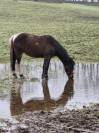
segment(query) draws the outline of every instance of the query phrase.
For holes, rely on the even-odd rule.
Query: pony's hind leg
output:
[[[16,60],[16,56],[13,50],[11,50],[10,53],[10,65],[12,73],[12,75],[16,78],[17,78],[17,74],[15,72],[15,66]]]
[[[48,79],[48,70],[50,62],[50,58],[44,58],[43,69],[42,75],[42,79]]]
[[[24,78],[24,77],[20,64],[22,56],[22,54],[19,54],[17,57],[17,66],[20,78]]]
[[[16,78],[17,78],[17,75],[15,71],[15,62],[14,60],[11,64],[12,71],[12,75]]]

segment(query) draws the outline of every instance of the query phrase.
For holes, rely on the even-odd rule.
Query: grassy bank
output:
[[[99,6],[90,5],[70,4],[57,4],[39,3],[28,1],[29,2],[17,0],[19,1],[11,0],[0,0],[0,62],[3,61],[9,61],[9,49],[8,40],[11,35],[18,32],[29,32],[35,34],[41,35],[45,34],[49,34],[53,36],[69,51],[70,55],[74,57],[76,61],[99,61]]]

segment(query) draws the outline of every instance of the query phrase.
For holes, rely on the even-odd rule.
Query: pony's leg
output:
[[[42,79],[45,79],[43,78],[48,79],[48,70],[50,62],[50,58],[44,58],[43,69],[42,75]]]
[[[19,75],[21,78],[24,78],[23,73],[20,66],[21,58],[22,58],[22,54],[20,54],[17,58],[17,64]]]
[[[17,75],[15,71],[15,66],[16,60],[15,60],[11,62],[11,66],[12,74],[16,79],[17,77]]]
[[[17,76],[15,72],[15,66],[16,60],[16,56],[13,50],[11,50],[10,53],[10,65],[12,73],[12,74],[16,79],[17,77]]]

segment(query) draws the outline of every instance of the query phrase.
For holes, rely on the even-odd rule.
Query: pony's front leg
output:
[[[10,65],[13,77],[16,78],[17,78],[17,75],[15,71],[15,67],[16,61],[16,57],[13,57],[11,60],[11,64]]]
[[[48,79],[48,70],[50,62],[50,58],[44,58],[43,70],[42,75],[42,79]]]

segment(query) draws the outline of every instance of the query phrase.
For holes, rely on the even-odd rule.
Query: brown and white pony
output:
[[[17,76],[15,72],[15,65],[16,61],[17,61],[19,68],[19,72],[20,70],[20,64],[22,56],[23,52],[24,53],[29,56],[39,58],[44,58],[43,70],[42,75],[42,80],[43,78],[47,79],[48,77],[48,71],[50,60],[53,57],[57,56],[62,62],[64,66],[66,72],[68,76],[68,78],[73,78],[74,63],[73,59],[69,56],[67,52],[60,44],[56,39],[49,35],[38,36],[27,33],[19,33],[14,35],[10,38],[10,42],[9,40],[11,46],[10,51],[10,55],[11,71],[12,69],[13,76],[17,78]],[[23,77],[23,74],[20,73],[20,77]]]

